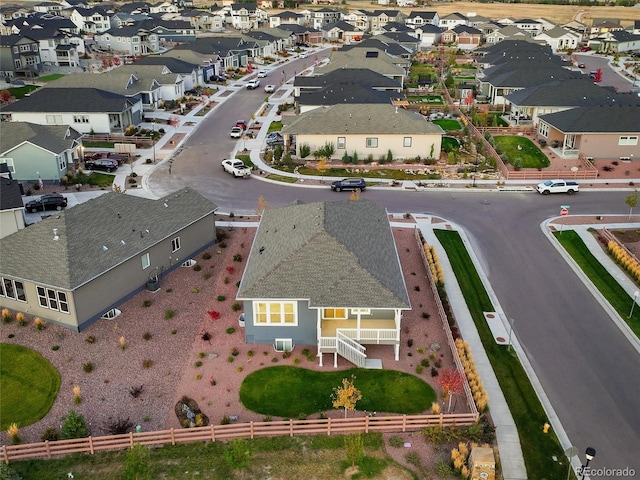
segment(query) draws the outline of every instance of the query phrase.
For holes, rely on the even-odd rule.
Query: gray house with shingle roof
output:
[[[359,366],[366,366],[366,349],[362,344],[392,344],[398,361],[402,312],[411,308],[407,291],[386,210],[368,200],[297,204],[265,210],[256,234],[236,298],[243,301],[246,343],[272,343],[277,351],[291,350],[296,345],[317,345],[321,366],[323,353],[334,353],[334,365],[339,354]]]
[[[0,135],[0,163],[6,164],[14,179],[27,182],[36,181],[39,177],[45,182],[53,182],[57,185],[61,178],[67,174],[68,170],[74,170],[74,162],[80,158],[81,140],[82,134],[69,126],[59,125],[42,125],[24,122],[3,122],[2,127],[2,135]]]
[[[214,212],[217,207],[193,190],[185,188],[157,200],[153,200],[111,192],[53,215],[29,227],[2,239],[0,243],[0,299],[3,307],[26,313],[77,331],[87,327],[144,288],[158,288],[161,277],[215,242]]]
[[[20,190],[20,186],[18,181],[12,179],[6,164],[0,164],[0,239],[25,228],[24,206]]]

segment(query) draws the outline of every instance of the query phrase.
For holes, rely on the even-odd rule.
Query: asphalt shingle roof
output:
[[[25,122],[4,122],[2,125],[0,139],[0,155],[25,142],[29,142],[55,154],[58,154],[73,147],[74,141],[83,135],[67,125],[42,125]]]
[[[523,89],[508,95],[505,98],[516,105],[523,106],[582,106],[586,105],[610,103],[616,98],[622,101],[623,96],[610,89],[595,85],[591,79],[585,78],[576,78],[562,81],[554,81],[541,85],[537,85]]]
[[[411,308],[386,210],[372,202],[361,200],[303,204],[299,204],[265,210],[253,244],[238,294],[240,299],[309,299],[310,307],[395,308]]]
[[[157,200],[152,200],[134,196],[111,192],[58,213],[4,238],[0,244],[0,273],[64,289],[74,289],[113,268],[124,261],[138,255],[159,242],[175,234],[188,225],[212,213],[217,207],[192,189],[185,188]],[[58,240],[54,240],[53,229],[57,229]]]
[[[564,133],[621,133],[640,134],[640,101],[636,98],[635,103],[621,105],[617,104],[595,105],[581,107],[541,116],[540,119],[548,123]]]
[[[298,99],[299,105],[325,105],[348,104],[391,104],[394,98],[404,97],[404,95],[394,91],[378,91],[364,86],[351,84],[347,85],[331,85],[321,89],[306,91],[302,91]]]
[[[398,89],[401,87],[400,83],[386,76],[367,68],[340,68],[328,72],[323,75],[313,76],[296,76],[294,80],[294,86],[309,87],[322,87],[339,84],[344,85],[360,85],[373,88],[391,88]]]
[[[339,104],[331,106],[318,108],[300,115],[283,128],[283,133],[296,134],[332,135],[340,133],[359,134],[408,134],[419,135],[440,134],[444,133],[440,127],[428,121],[419,113],[402,109],[388,104]]]
[[[64,88],[54,89],[45,87],[34,91],[31,95],[11,104],[0,107],[0,111],[11,112],[86,112],[109,113],[120,113],[126,110],[131,103],[127,98],[121,95],[94,88]]]

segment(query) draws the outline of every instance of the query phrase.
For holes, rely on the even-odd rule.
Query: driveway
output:
[[[601,82],[599,82],[599,85],[605,87],[613,87],[619,92],[626,92],[630,91],[633,85],[631,81],[628,80],[611,67],[608,59],[610,58],[595,54],[585,54],[575,53],[574,55],[579,64],[585,64],[585,68],[581,70],[586,74],[589,74],[589,72],[601,69],[603,73]]]

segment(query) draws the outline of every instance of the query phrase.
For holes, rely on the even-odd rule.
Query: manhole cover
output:
[[[496,341],[499,342],[506,342],[506,339],[502,337],[496,337]]]
[[[487,315],[486,313],[486,318],[491,319],[495,318],[495,315],[492,313],[488,313]]]

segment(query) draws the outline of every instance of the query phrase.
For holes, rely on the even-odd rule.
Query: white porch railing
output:
[[[359,331],[356,329],[341,329],[338,331],[353,340],[379,344],[382,341],[399,341],[400,333],[398,329],[360,329]]]
[[[337,350],[338,354],[357,366],[360,367],[364,367],[366,359],[365,348],[361,345],[348,337],[341,332],[341,330],[336,330],[337,340]]]
[[[320,337],[319,344],[321,353],[322,352],[332,352],[336,350],[337,346],[337,338],[335,337]]]

